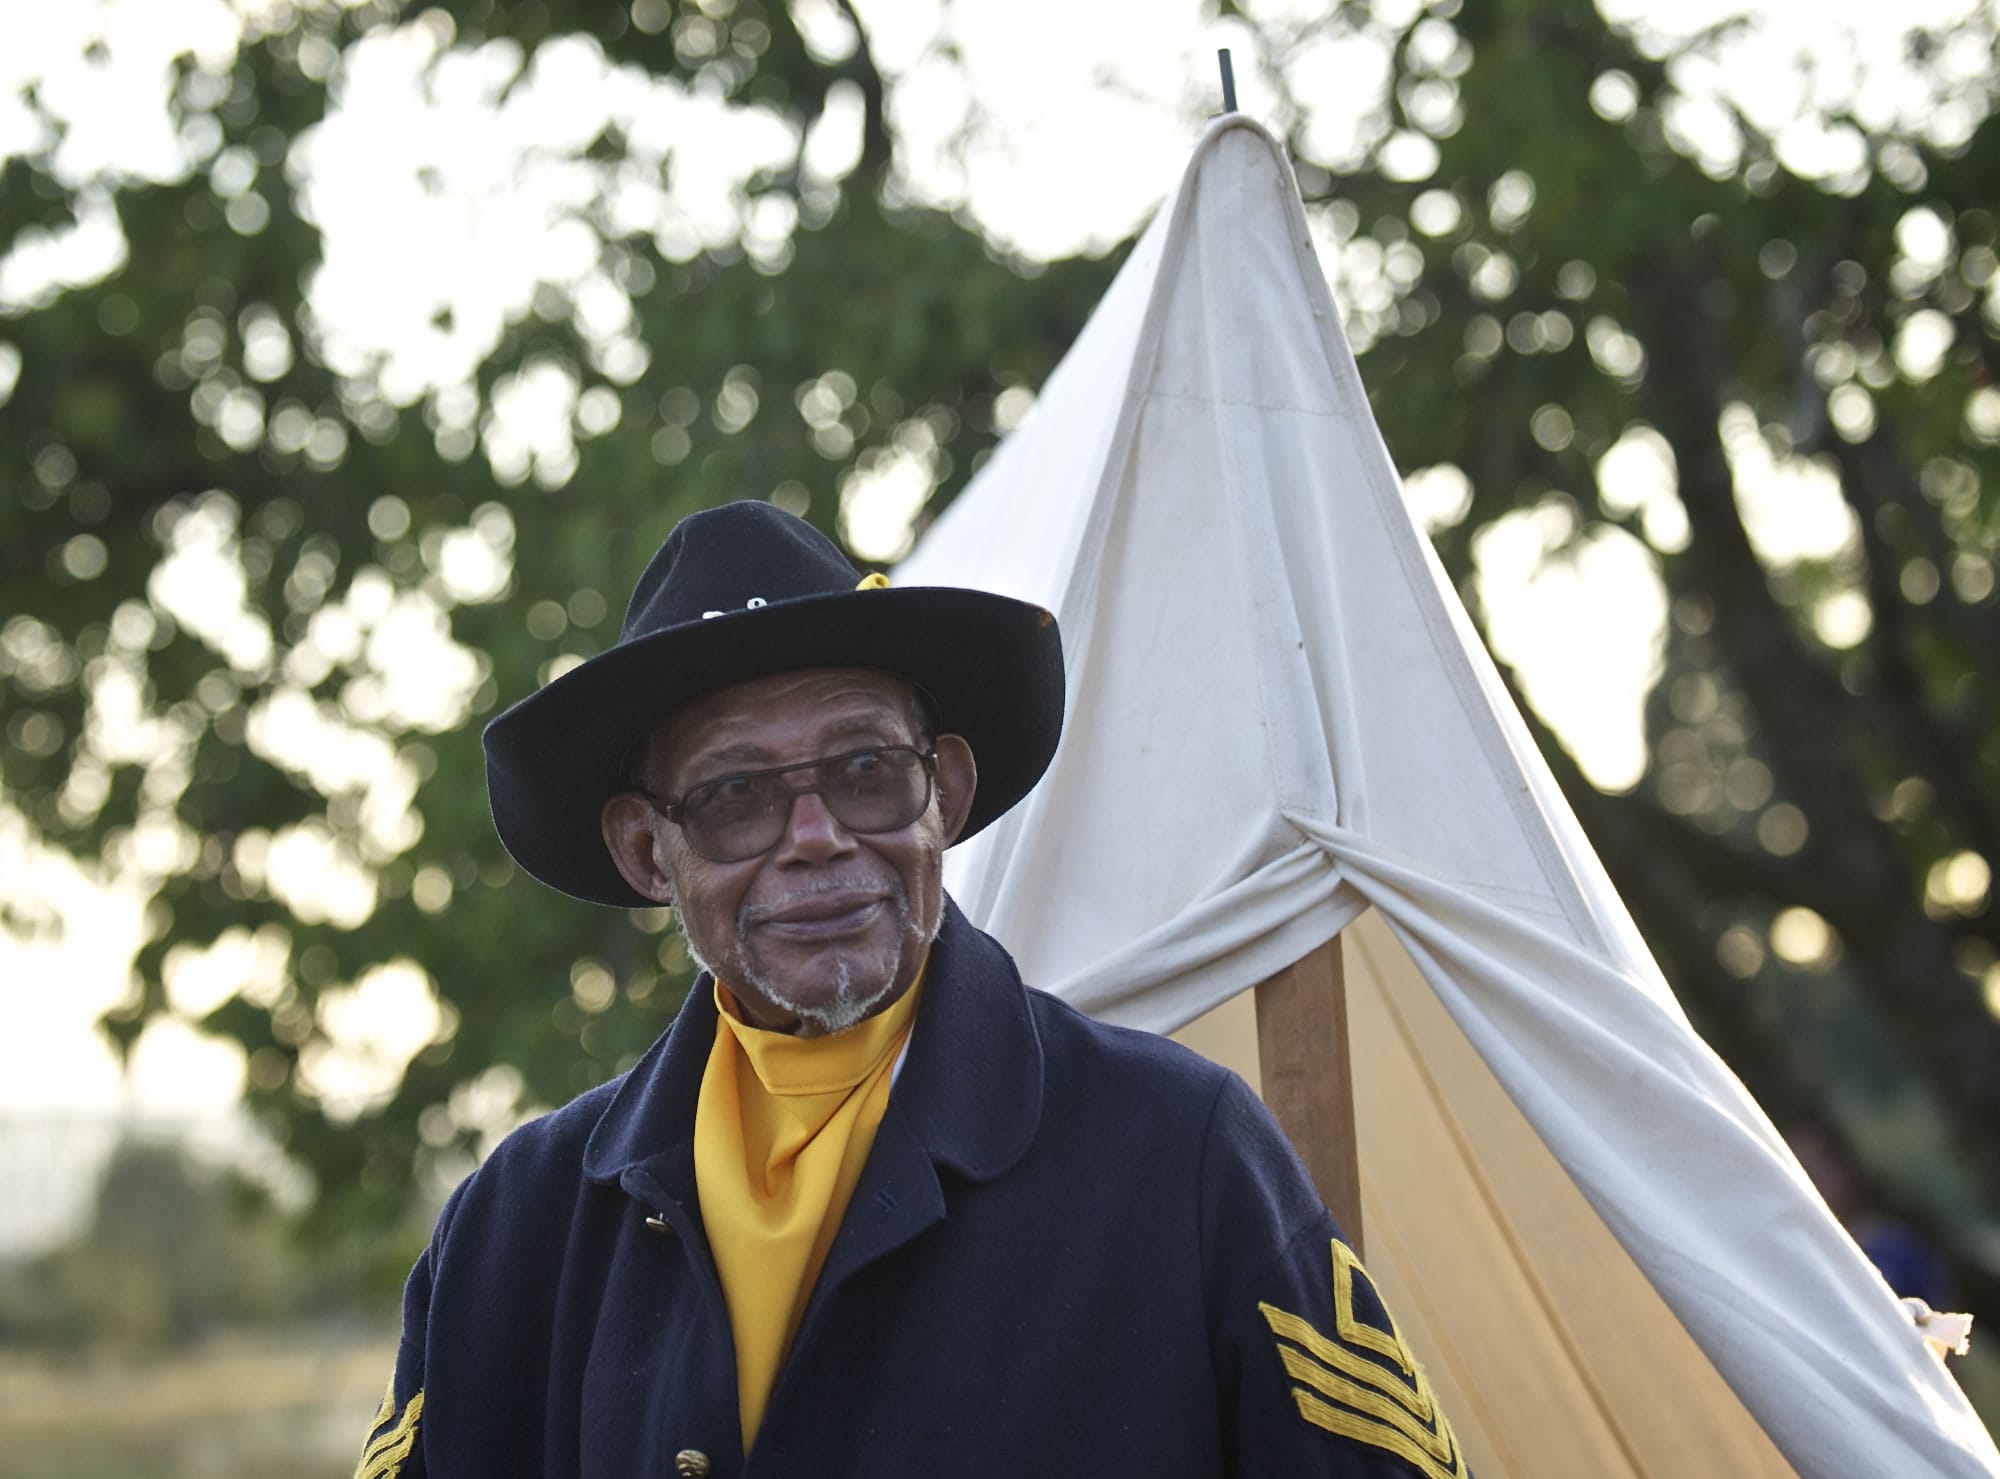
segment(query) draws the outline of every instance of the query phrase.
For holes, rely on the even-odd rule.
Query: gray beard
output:
[[[794,1015],[802,1025],[808,1024],[821,1034],[830,1035],[850,1029],[873,1014],[892,990],[901,971],[903,955],[900,950],[880,982],[865,987],[855,981],[850,963],[845,958],[838,962],[834,994],[829,999],[807,1003],[794,1000],[787,985],[749,966],[749,908],[740,908],[736,922],[737,956],[745,962],[745,980],[739,984],[752,990],[764,1000]],[[905,891],[898,887],[892,899],[905,949],[913,944],[923,952],[933,943],[942,923],[943,909],[928,930],[917,926]],[[689,934],[680,911],[674,910],[674,923],[691,960],[714,979],[722,979],[710,961],[704,957]],[[792,899],[848,886],[843,880],[832,880],[797,890]]]

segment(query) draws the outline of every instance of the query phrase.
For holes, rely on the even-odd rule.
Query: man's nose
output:
[[[852,835],[840,824],[817,791],[805,790],[794,794],[786,828],[779,846],[780,857],[815,861],[852,851],[855,845]]]

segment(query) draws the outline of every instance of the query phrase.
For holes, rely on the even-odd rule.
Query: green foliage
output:
[[[380,1225],[419,1192],[414,1166],[435,1186],[528,1106],[559,1103],[632,1062],[682,998],[688,961],[660,920],[568,906],[516,872],[493,835],[483,796],[482,717],[615,639],[620,600],[669,526],[688,510],[735,496],[776,496],[832,529],[843,474],[914,445],[949,498],[992,442],[994,396],[1045,376],[1109,278],[1110,263],[1078,262],[1018,277],[963,223],[890,200],[883,89],[864,47],[830,63],[811,55],[783,6],[728,7],[458,6],[453,54],[593,32],[608,59],[774,115],[803,138],[837,82],[864,89],[861,154],[843,179],[817,179],[797,165],[748,182],[738,203],[780,200],[800,216],[781,271],[729,241],[674,259],[645,231],[614,229],[601,199],[581,212],[598,236],[599,268],[629,299],[638,360],[608,367],[563,284],[545,284],[478,363],[468,394],[389,395],[375,365],[334,364],[311,312],[322,239],[301,211],[296,145],[328,112],[328,50],[403,24],[390,7],[311,7],[250,38],[220,77],[184,65],[174,111],[201,158],[186,180],[61,183],[52,147],[6,163],[0,244],[61,231],[95,191],[114,206],[130,256],[103,280],[60,290],[0,324],[21,371],[0,416],[0,567],[9,615],[0,641],[1,784],[41,841],[154,895],[131,995],[103,1024],[121,1047],[175,1007],[166,984],[176,961],[221,939],[270,947],[267,969],[199,1023],[245,1046],[251,1103],[320,1183],[317,1236]],[[333,1004],[382,963],[415,958],[435,983],[440,1027],[386,1093],[332,1102]],[[451,637],[475,663],[462,702],[414,717],[383,701],[382,651],[367,648],[370,617],[415,597],[448,614]],[[496,475],[478,444],[516,377],[553,370],[597,408],[597,435],[577,430],[573,469],[548,458]],[[331,911],[274,886],[271,851],[302,830],[360,885],[360,905]],[[242,581],[239,616],[198,629],[174,618],[156,573],[187,550],[216,552],[192,578]],[[468,541],[499,558],[500,590],[461,597],[441,572]],[[584,153],[609,179],[631,156],[614,129]],[[324,731],[311,745],[273,738],[280,711]],[[339,763],[337,746],[367,743],[367,775]],[[403,28],[436,38],[439,11]]]

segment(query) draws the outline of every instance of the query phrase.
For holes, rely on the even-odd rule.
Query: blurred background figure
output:
[[[1948,1260],[1939,1249],[1914,1226],[1866,1206],[1848,1151],[1824,1121],[1805,1120],[1792,1123],[1783,1134],[1828,1206],[1899,1297],[1921,1299],[1936,1310],[1956,1310],[1959,1294]]]

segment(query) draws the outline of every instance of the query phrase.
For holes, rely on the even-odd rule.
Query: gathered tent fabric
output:
[[[1480,1476],[2000,1476],[2000,1453],[1899,1302],[1827,1210],[1765,1115],[1690,1027],[1547,770],[1400,490],[1327,287],[1283,148],[1255,123],[1229,114],[1208,127],[1186,173],[1022,424],[895,572],[896,584],[971,585],[1042,603],[1058,612],[1069,662],[1066,737],[1048,774],[1026,803],[948,855],[947,885],[972,918],[1015,951],[1026,978],[1100,1018],[1192,1038],[1256,1080],[1255,1051],[1226,1045],[1255,985],[1342,935],[1367,1264],[1428,1371]]]

